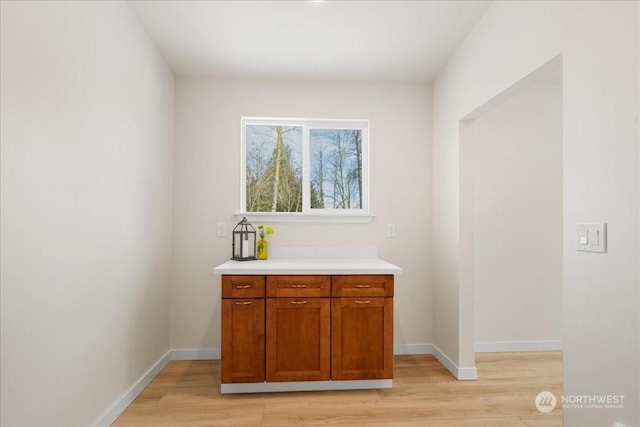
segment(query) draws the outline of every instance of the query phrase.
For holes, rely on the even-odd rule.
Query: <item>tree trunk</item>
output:
[[[354,130],[354,137],[356,149],[357,163],[356,167],[357,169],[357,181],[358,185],[360,209],[362,206],[362,151],[361,130]]]
[[[323,188],[324,174],[324,166],[323,151],[321,150],[319,154],[319,198],[319,204],[318,208],[324,208],[324,192]]]
[[[283,137],[283,130],[281,126],[277,126],[276,155],[275,165],[274,180],[273,199],[271,209],[272,212],[276,212],[278,197],[278,192],[280,176],[280,168],[282,159]]]

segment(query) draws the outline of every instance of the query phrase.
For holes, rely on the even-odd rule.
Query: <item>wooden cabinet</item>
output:
[[[267,303],[267,328],[266,377],[267,381],[297,381],[330,380],[330,298],[268,298]]]
[[[265,281],[264,276],[223,276],[222,284],[221,354],[222,360],[221,383],[253,383],[265,381]]]
[[[377,298],[361,297],[359,298],[332,298],[332,368],[331,377],[335,380],[372,379],[393,378],[393,329],[391,319],[393,315],[392,298]]]
[[[331,297],[331,276],[315,275],[306,276],[304,275],[274,275],[272,276],[267,276],[267,297],[307,297],[311,298],[318,297]]]
[[[264,298],[265,294],[265,276],[236,275],[232,276],[222,276],[222,298]]]
[[[332,341],[331,346],[332,368],[331,377],[335,380],[380,379],[389,379],[393,377],[393,275],[361,275],[359,276],[332,276]]]
[[[222,345],[222,383],[288,382],[391,379],[393,375],[393,300],[394,284],[393,275],[269,275],[265,276],[223,276]]]
[[[370,297],[393,297],[394,291],[394,275],[341,275],[339,276],[332,276],[332,297],[359,297],[363,296]]]
[[[267,276],[267,312],[266,316],[267,330],[266,375],[267,381],[297,381],[330,380],[330,276]]]

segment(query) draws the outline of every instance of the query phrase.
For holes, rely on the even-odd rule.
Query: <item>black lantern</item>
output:
[[[248,222],[246,218],[243,218],[233,230],[232,253],[232,260],[241,261],[256,260],[256,231],[252,225]]]

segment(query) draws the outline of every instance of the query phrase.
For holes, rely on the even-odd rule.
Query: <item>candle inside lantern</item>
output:
[[[244,235],[244,237],[242,240],[242,257],[246,257],[249,256],[249,242],[248,235]]]

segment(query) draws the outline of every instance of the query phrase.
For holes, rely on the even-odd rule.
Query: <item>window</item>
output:
[[[369,217],[368,194],[368,146],[369,122],[364,120],[284,119],[268,118],[242,118],[242,151],[241,214],[269,215],[273,218],[291,218]]]

